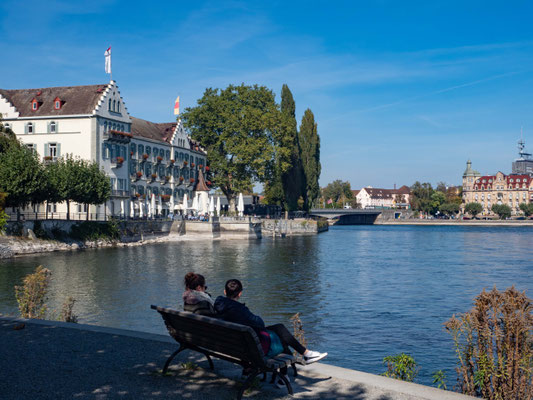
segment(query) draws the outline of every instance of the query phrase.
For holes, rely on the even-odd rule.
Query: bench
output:
[[[238,393],[237,400],[241,399],[245,390],[251,385],[257,375],[263,374],[263,381],[265,381],[267,372],[272,372],[272,383],[278,376],[285,384],[290,395],[294,394],[290,383],[283,374],[279,374],[280,368],[291,366],[296,377],[297,373],[295,365],[296,360],[293,355],[281,354],[272,358],[268,358],[264,354],[255,331],[250,327],[188,312],[182,312],[153,305],[150,307],[160,313],[171,336],[181,345],[167,360],[163,369],[163,374],[166,373],[170,364],[177,354],[187,349],[195,351],[205,355],[213,371],[214,365],[211,356],[240,365],[250,372]]]

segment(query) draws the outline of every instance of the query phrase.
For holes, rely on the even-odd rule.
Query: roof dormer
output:
[[[36,111],[38,110],[40,105],[39,101],[35,98],[33,98],[31,102],[31,107],[32,111]]]
[[[54,110],[60,110],[63,104],[63,101],[58,97],[57,96],[54,100]]]

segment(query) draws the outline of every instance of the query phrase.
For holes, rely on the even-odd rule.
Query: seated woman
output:
[[[237,302],[242,294],[243,288],[242,283],[236,279],[231,279],[226,282],[224,293],[226,297],[222,296],[217,297],[214,307],[218,317],[224,320],[252,327],[258,334],[265,354],[272,356],[276,355],[282,352],[288,354],[292,354],[289,348],[289,346],[302,355],[305,364],[314,363],[326,357],[328,353],[321,353],[307,349],[299,343],[283,324],[279,324],[266,326],[261,317],[252,313],[243,303]],[[283,351],[278,351],[277,354],[272,354],[271,349],[266,347],[272,347],[279,337]],[[269,345],[265,346],[264,335],[264,331],[274,332],[276,336],[270,335]],[[280,372],[287,378],[286,368]]]
[[[184,282],[186,290],[183,294],[184,310],[193,313],[213,317],[217,314],[214,308],[214,302],[211,296],[206,291],[207,288],[204,276],[193,272],[190,272],[185,275]]]

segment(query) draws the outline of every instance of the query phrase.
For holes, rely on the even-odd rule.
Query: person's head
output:
[[[191,290],[201,291],[205,291],[207,288],[204,276],[200,274],[197,274],[193,272],[190,272],[185,275],[184,282],[186,289]]]
[[[235,299],[239,298],[242,292],[243,288],[242,284],[239,280],[235,279],[231,279],[226,282],[224,292],[226,296],[227,297],[231,299]]]

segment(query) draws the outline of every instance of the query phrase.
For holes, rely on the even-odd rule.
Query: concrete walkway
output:
[[[0,316],[0,396],[3,400],[20,399],[192,399],[234,399],[238,392],[240,369],[231,363],[215,360],[215,372],[209,372],[206,360],[191,352],[184,352],[173,362],[169,376],[162,376],[160,372],[167,357],[177,348],[177,344],[168,336],[93,326],[49,321],[23,320]],[[244,397],[255,400],[270,399],[297,399],[414,400],[429,399],[450,400],[473,399],[469,397],[420,385],[403,382],[379,376],[322,364],[315,364],[299,368],[300,375],[293,384],[295,397],[288,396],[285,389],[278,389],[267,383],[261,383],[261,389],[252,391]]]

